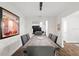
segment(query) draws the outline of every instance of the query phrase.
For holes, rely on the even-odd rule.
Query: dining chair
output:
[[[30,39],[30,35],[28,34],[26,34],[28,41]]]
[[[43,34],[43,32],[41,31],[37,31],[36,30],[35,35],[38,35],[39,36]]]
[[[50,33],[48,37],[55,43],[57,43],[57,38],[59,37],[55,35]]]
[[[30,38],[29,34],[26,34],[21,36],[22,46],[23,46],[28,42]],[[27,51],[23,49],[22,51],[24,55],[27,55]]]
[[[27,43],[30,38],[29,34],[24,34],[26,35],[22,35],[21,38],[22,44],[23,46]]]
[[[49,33],[48,37],[51,39],[52,35],[53,34]]]
[[[32,26],[33,32],[34,35],[36,31],[42,31],[40,26]]]

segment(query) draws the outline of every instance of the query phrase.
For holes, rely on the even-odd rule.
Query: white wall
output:
[[[62,29],[63,25],[62,21],[62,17],[60,16],[58,16],[57,19],[57,23],[56,24],[58,29],[58,24],[60,24],[59,28],[60,26],[60,30],[57,30],[58,40],[57,38],[57,43],[62,47],[64,47],[63,42],[63,36],[62,31],[63,33]]]
[[[63,18],[63,20],[65,20],[67,24],[66,23],[67,28],[66,32],[64,34],[66,35],[63,37],[66,42],[73,43],[79,43],[79,11],[77,12],[76,12],[68,16]]]
[[[20,36],[21,35],[27,33],[26,30],[27,30],[26,23],[26,18],[25,20],[22,14],[22,12],[21,14],[18,8],[15,7],[17,6],[15,6],[10,3],[2,3],[1,1],[0,6],[1,6],[6,9],[7,9],[12,12],[19,16],[20,17],[20,35],[16,35],[18,36],[15,36],[7,38],[0,40],[0,55],[12,55],[20,46],[21,48],[22,43],[21,45],[21,42]]]
[[[48,19],[47,17],[48,23],[48,33],[51,33],[56,34],[57,32],[57,17],[49,17]]]

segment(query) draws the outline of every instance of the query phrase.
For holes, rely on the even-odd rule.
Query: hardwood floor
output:
[[[56,51],[56,55],[59,56],[79,56],[79,44],[77,44],[65,43],[64,46],[64,48],[61,48]],[[20,49],[16,51],[17,52],[12,55],[14,56],[23,56],[24,55],[23,50],[21,47]]]
[[[60,48],[57,52],[57,55],[60,56],[79,56],[79,44],[66,43],[64,44],[64,48]]]

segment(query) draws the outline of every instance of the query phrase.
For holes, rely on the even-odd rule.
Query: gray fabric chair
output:
[[[48,37],[51,39],[52,35],[53,34],[49,33]]]
[[[48,37],[54,42],[56,43],[57,41],[58,36],[54,35],[50,33]]]
[[[26,34],[21,36],[22,45],[25,45],[26,43],[26,41],[27,43],[30,38],[29,34]]]
[[[43,34],[43,32],[41,31],[37,31],[36,30],[35,35],[39,35],[38,36]]]
[[[55,54],[55,48],[54,48],[50,46],[29,46],[26,48],[27,54],[25,55],[32,56],[54,56]]]
[[[56,44],[57,40],[57,36],[56,35],[52,35],[51,40],[55,42]]]
[[[30,39],[30,35],[28,34],[26,34],[28,41]]]

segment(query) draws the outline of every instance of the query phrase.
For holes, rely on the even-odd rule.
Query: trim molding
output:
[[[78,41],[64,41],[67,43],[79,43]]]

